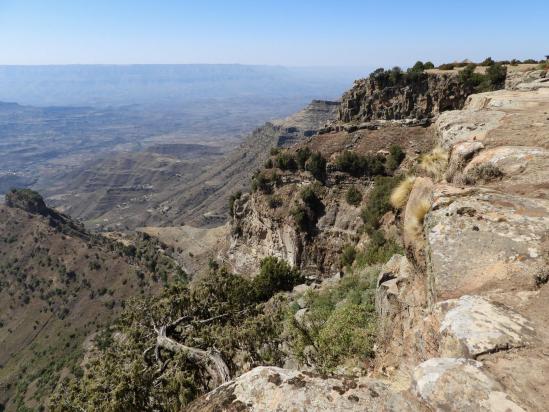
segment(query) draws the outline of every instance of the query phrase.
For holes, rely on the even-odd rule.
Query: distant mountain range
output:
[[[71,65],[49,66],[0,66],[0,101],[12,101],[22,104],[43,106],[60,105],[88,105],[95,106],[141,104],[173,104],[203,99],[266,98],[296,97],[301,99],[301,106],[314,98],[334,99],[339,97],[343,91],[351,86],[354,79],[366,76],[370,70],[366,68],[291,68],[278,66],[224,65],[212,65],[194,64],[190,65]]]

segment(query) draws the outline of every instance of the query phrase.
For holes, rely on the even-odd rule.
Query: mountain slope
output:
[[[162,289],[162,282],[148,267],[147,260],[158,259],[158,251],[142,242],[135,250],[87,232],[70,218],[46,207],[38,194],[25,190],[8,193],[6,201],[14,207],[0,205],[0,344],[0,403],[10,409],[24,405],[37,407],[49,396],[61,375],[79,374],[84,341],[114,319],[129,297],[138,294],[156,294]],[[148,247],[149,259],[143,254]]]

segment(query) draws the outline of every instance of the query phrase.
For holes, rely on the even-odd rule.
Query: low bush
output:
[[[266,301],[276,293],[282,291],[291,291],[293,287],[303,282],[304,280],[300,272],[296,269],[290,267],[288,263],[275,257],[267,257],[261,261],[259,274],[252,280],[252,284],[256,297],[260,301]]]
[[[371,233],[370,237],[370,241],[365,251],[357,254],[356,259],[358,267],[362,267],[377,264],[381,264],[385,263],[395,254],[402,254],[404,249],[392,239],[386,239],[381,231],[377,230]]]
[[[305,166],[308,159],[311,157],[312,153],[309,148],[305,147],[306,148],[301,148],[297,150],[296,155],[297,164],[300,170],[305,170]]]
[[[325,158],[318,152],[310,155],[308,159],[305,164],[305,170],[309,171],[313,176],[314,178],[323,183],[325,182],[326,178],[326,165],[327,163]]]
[[[331,372],[337,367],[344,364],[353,365],[362,364],[374,355],[373,347],[375,342],[377,319],[375,311],[375,287],[378,274],[377,270],[365,270],[358,274],[350,273],[343,278],[333,287],[308,292],[303,296],[307,310],[301,319],[294,316],[299,308],[295,307],[288,313],[284,328],[291,350],[300,362],[325,372]]]
[[[241,190],[236,192],[229,197],[229,207],[230,215],[233,216],[234,214],[234,205],[236,201],[237,200],[241,198],[242,194]]]
[[[355,207],[360,205],[363,197],[361,191],[358,189],[354,185],[350,187],[349,188],[346,193],[346,202],[350,205],[355,206]]]
[[[342,255],[341,253],[340,261],[341,267],[353,266],[352,265],[355,259],[357,253],[355,247],[352,245],[346,245],[342,250]]]
[[[336,160],[336,166],[338,170],[349,174],[355,177],[383,175],[385,172],[384,160],[382,157],[374,155],[369,155],[363,156],[351,151],[344,151]]]
[[[368,197],[367,205],[362,210],[361,215],[365,229],[369,234],[378,228],[380,218],[392,208],[389,201],[392,190],[398,185],[402,178],[399,176],[389,177],[377,176],[374,182],[374,187]]]
[[[387,174],[392,174],[400,165],[404,159],[406,155],[402,148],[397,145],[391,145],[389,149],[389,154],[385,161],[385,165]]]
[[[282,170],[288,170],[293,171],[297,170],[298,166],[296,160],[293,155],[287,152],[283,152],[278,154],[275,161],[278,168]]]

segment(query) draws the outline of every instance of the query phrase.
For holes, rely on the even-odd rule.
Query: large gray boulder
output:
[[[495,304],[480,296],[473,296],[465,295],[457,299],[449,300],[439,303],[436,309],[440,314],[440,325],[439,332],[441,336],[440,351],[442,356],[475,357],[483,354],[516,348],[522,348],[530,345],[536,341],[536,335],[533,325],[530,321],[511,309],[499,304]]]
[[[512,400],[501,385],[482,371],[480,362],[458,358],[432,358],[422,363],[413,372],[413,391],[435,411],[471,411],[516,412],[525,410]]]
[[[186,410],[190,412],[239,411],[255,411],[259,412],[272,411],[318,412],[325,411],[378,411],[389,410],[390,405],[394,405],[405,410],[422,410],[414,398],[406,399],[406,395],[401,395],[382,382],[365,378],[328,378],[308,373],[274,367],[257,367],[249,372],[221,386],[190,404]]]
[[[482,189],[473,189],[467,192],[454,192],[440,188],[435,194],[435,199],[432,210],[427,216],[424,229],[426,240],[427,265],[431,299],[435,301],[456,298],[465,294],[475,294],[490,290],[517,291],[535,289],[539,278],[547,268],[547,239],[549,224],[549,201],[541,199],[533,199]]]

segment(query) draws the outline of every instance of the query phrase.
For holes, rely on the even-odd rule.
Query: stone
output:
[[[437,303],[436,311],[440,312],[440,326],[439,331],[441,335],[440,351],[442,356],[476,357],[482,354],[528,346],[535,342],[536,334],[532,323],[516,312],[502,305],[497,305],[480,296],[473,296],[465,295],[458,298]]]
[[[418,365],[413,374],[412,388],[417,396],[435,410],[439,411],[491,411],[512,412],[525,411],[513,401],[500,384],[487,375],[482,371],[480,362],[459,358],[432,358]]]
[[[433,302],[459,297],[464,294],[476,294],[488,290],[504,290],[508,291],[531,290],[536,287],[535,278],[541,269],[547,266],[547,240],[549,225],[549,201],[541,199],[532,199],[478,188],[465,192],[446,192],[445,187],[441,186],[435,190],[433,207],[426,217],[424,228],[426,241],[427,269],[430,296]]]
[[[186,410],[190,412],[241,411],[293,411],[297,412],[346,411],[382,410],[386,409],[384,405],[391,397],[391,402],[395,404],[406,404],[398,399],[398,394],[391,390],[389,386],[379,381],[363,378],[353,378],[337,377],[325,378],[309,373],[275,367],[258,367],[219,387],[188,405]],[[407,404],[413,404],[414,400],[409,400]]]

